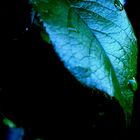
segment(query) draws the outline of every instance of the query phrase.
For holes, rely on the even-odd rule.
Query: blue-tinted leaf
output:
[[[31,0],[35,11],[37,11],[41,21],[43,21],[44,26],[45,30],[48,34],[56,52],[64,63],[65,67],[84,85],[90,88],[99,90],[106,94],[110,95],[111,97],[115,96],[120,103],[124,110],[127,120],[131,116],[133,103],[133,91],[128,82],[136,76],[137,54],[137,44],[132,27],[128,19],[125,11],[120,1],[116,0]]]

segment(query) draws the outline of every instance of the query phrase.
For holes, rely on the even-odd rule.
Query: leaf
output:
[[[43,23],[46,33],[48,34],[56,52],[60,58],[63,62],[65,66],[76,78],[79,81],[84,85],[90,88],[99,90],[108,95],[117,99],[124,110],[126,117],[126,121],[129,123],[132,114],[133,104],[133,98],[134,92],[130,86],[129,81],[136,76],[137,56],[137,42],[131,25],[125,11],[123,6],[120,1],[116,0],[51,0],[32,0],[33,8],[37,12],[40,19]]]
[[[16,126],[12,121],[7,118],[4,118],[3,121],[4,124],[11,128],[16,128]]]

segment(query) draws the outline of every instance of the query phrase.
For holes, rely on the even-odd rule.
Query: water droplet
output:
[[[123,4],[118,0],[114,0],[114,4],[116,8],[120,11],[122,11],[124,8]]]
[[[137,90],[138,86],[136,79],[134,77],[128,81],[128,83],[131,89],[135,92]]]

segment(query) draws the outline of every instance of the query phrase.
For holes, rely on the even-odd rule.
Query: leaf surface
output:
[[[48,34],[56,52],[59,56],[65,66],[76,78],[79,81],[84,85],[90,88],[99,90],[106,94],[110,95],[111,97],[115,96],[124,110],[126,118],[129,122],[132,112],[133,102],[133,96],[134,92],[130,86],[131,82],[136,75],[137,57],[137,42],[131,25],[122,4],[117,0],[32,0],[33,8],[39,14],[40,19],[43,23],[46,33]]]

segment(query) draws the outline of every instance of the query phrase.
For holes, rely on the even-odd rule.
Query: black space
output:
[[[107,130],[107,133],[114,133],[114,138],[118,136],[118,134],[124,134],[125,136],[129,136],[129,132],[125,130],[125,124],[123,112],[117,101],[108,99],[101,94],[88,89],[77,82],[75,78],[65,69],[55,53],[52,46],[43,42],[40,36],[40,29],[34,25],[30,25],[30,10],[27,0],[19,0],[9,1],[1,2],[0,7],[0,31],[1,35],[0,40],[0,112],[4,113],[7,117],[15,122],[18,127],[23,127],[25,130],[25,139],[33,139],[37,137],[41,137],[45,139],[76,138],[80,139],[81,138],[95,137],[99,129],[100,133],[98,137],[102,136],[102,133]],[[140,16],[138,6],[138,2],[135,0],[127,0],[127,4],[125,8],[128,14],[130,20],[134,28],[139,44],[140,38]],[[140,93],[138,88],[135,98],[133,122],[131,127],[139,129],[140,127]],[[138,82],[140,82],[140,78],[139,67],[137,76]],[[117,133],[113,130],[117,128]],[[28,27],[28,31],[24,30]]]

